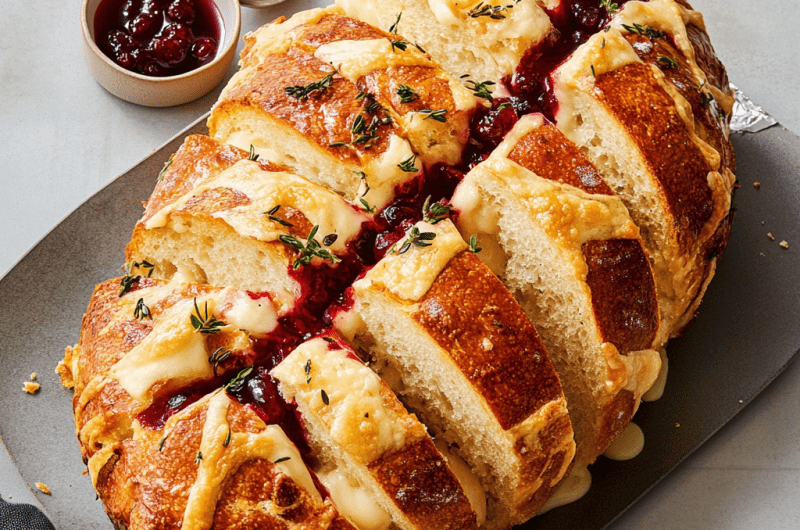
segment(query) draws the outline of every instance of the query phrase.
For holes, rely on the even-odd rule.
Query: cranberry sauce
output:
[[[200,67],[212,61],[216,55],[224,32],[221,15],[213,0],[101,0],[95,15],[94,26],[96,43],[107,56],[124,68],[140,74],[158,77],[178,75]]]
[[[610,3],[611,7],[602,6],[600,0],[565,0],[554,10],[548,12],[555,29],[553,33],[537,45],[530,48],[525,54],[512,77],[505,79],[504,83],[511,94],[515,109],[520,115],[532,112],[541,112],[553,122],[557,111],[557,102],[554,95],[551,74],[561,64],[582,44],[608,24],[613,16],[629,0],[619,0]]]

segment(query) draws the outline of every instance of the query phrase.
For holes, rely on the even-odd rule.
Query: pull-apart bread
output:
[[[630,422],[645,392],[664,375],[666,342],[690,324],[731,232],[735,161],[728,135],[732,97],[724,68],[714,54],[701,16],[683,0],[601,2],[597,0],[336,0],[335,5],[280,18],[246,35],[240,66],[211,111],[207,136],[191,135],[165,165],[126,249],[126,276],[97,285],[83,320],[79,342],[58,366],[65,386],[73,387],[76,434],[93,483],[115,527],[133,529],[505,529],[580,493],[574,483]]]
[[[449,445],[473,467],[489,493],[489,527],[502,527],[523,522],[536,514],[570,468],[575,449],[567,408],[556,374],[534,328],[506,288],[472,252],[448,219],[434,223],[420,222],[379,263],[353,285],[352,309],[335,317],[337,328],[363,352],[381,374],[444,444]]]
[[[563,382],[578,443],[577,466],[586,466],[599,456],[632,416],[642,394],[652,385],[660,369],[660,355],[652,349],[659,323],[656,291],[651,270],[637,229],[619,198],[611,191],[585,156],[539,113],[521,118],[491,155],[469,172],[453,197],[453,204],[459,211],[458,222],[461,233],[475,235],[483,250],[478,254],[509,287],[539,330]]]

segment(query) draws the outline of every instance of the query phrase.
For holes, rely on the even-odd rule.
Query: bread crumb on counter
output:
[[[753,184],[756,189],[759,189],[760,187],[760,182],[754,182],[754,184]]]
[[[784,240],[780,242],[779,245],[784,248],[787,249],[789,248],[789,245],[787,241]]]
[[[35,485],[41,492],[45,494],[50,495],[52,494],[50,488],[49,490],[48,486],[43,483],[39,482],[38,481]]]
[[[29,381],[26,381],[23,388],[24,392],[28,393],[29,394],[34,394],[38,392],[42,386],[38,383]]]
[[[768,231],[767,236],[769,239],[774,241],[775,239],[773,235],[772,235],[770,231],[769,233]]]

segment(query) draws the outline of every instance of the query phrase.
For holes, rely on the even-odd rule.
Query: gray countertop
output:
[[[212,107],[221,87],[194,103],[167,109],[150,109],[126,103],[105,92],[93,79],[85,64],[80,45],[79,0],[1,0],[0,7],[0,175],[8,201],[0,213],[0,277],[13,267],[40,239],[85,200]],[[749,530],[753,528],[800,529],[800,415],[800,364],[793,364],[747,408],[615,523],[615,530],[649,528]],[[800,49],[795,38],[800,19],[796,3],[783,0],[692,0],[693,5],[705,13],[708,30],[732,81],[791,132],[800,135]],[[6,452],[0,448],[0,493],[7,501],[36,503],[35,495],[23,484]],[[260,11],[243,8],[243,32],[253,29],[283,13],[280,6]],[[292,9],[304,9],[319,2],[295,0]],[[776,238],[800,244],[791,234],[775,234]]]

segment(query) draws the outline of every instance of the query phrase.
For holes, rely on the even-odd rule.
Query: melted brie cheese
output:
[[[434,442],[437,448],[447,462],[451,470],[461,486],[476,516],[478,526],[482,526],[486,520],[487,504],[486,494],[477,476],[473,473],[471,468],[459,457],[450,451],[447,443],[441,439],[436,439]]]
[[[238,469],[241,464],[254,459],[263,459],[271,462],[282,461],[274,465],[281,471],[288,476],[304,489],[318,502],[322,500],[296,446],[291,442],[280,427],[276,425],[268,425],[259,433],[241,432],[232,432],[227,417],[230,400],[224,391],[219,390],[208,401],[208,407],[199,452],[202,456],[198,469],[197,477],[190,491],[184,516],[182,530],[205,530],[211,527],[217,502],[225,480]],[[171,426],[168,422],[165,431]]]
[[[615,439],[607,449],[604,456],[613,460],[621,461],[633,459],[640,454],[644,446],[644,434],[639,426],[631,421]]]
[[[432,67],[436,65],[414,46],[409,46],[404,50],[393,48],[390,40],[386,38],[368,40],[344,40],[327,43],[319,47],[315,52],[315,57],[331,65],[346,79],[353,83],[357,83],[361,78],[379,70],[384,70],[390,67],[405,66],[425,66]]]
[[[418,246],[412,243],[406,252],[400,255],[399,251],[409,238],[408,234],[394,245],[395,250],[388,253],[365,277],[354,284],[356,291],[374,286],[382,287],[402,299],[412,301],[418,301],[426,294],[439,274],[454,256],[468,248],[458,231],[448,219],[434,225],[421,221],[414,226],[421,233],[434,233],[436,238],[426,241],[430,246]]]
[[[345,517],[360,530],[388,530],[392,522],[391,517],[378,503],[367,489],[356,483],[352,483],[340,469],[335,469],[326,473],[317,473],[318,477],[330,494],[332,501],[341,515]]]
[[[193,198],[208,190],[219,188],[240,192],[250,200],[246,204],[214,212],[212,216],[223,220],[241,235],[264,241],[274,241],[287,232],[287,228],[279,223],[270,220],[266,212],[277,206],[293,208],[300,211],[314,226],[318,225],[321,236],[335,233],[340,237],[328,248],[335,252],[344,250],[347,241],[357,234],[365,218],[338,195],[297,175],[285,173],[263,171],[257,163],[247,160],[243,160],[194,187],[190,192],[160,210],[145,222],[145,228],[152,229],[167,226],[172,212],[182,209]]]
[[[329,349],[329,343],[322,339],[313,339],[298,347],[272,371],[271,375],[279,381],[282,393],[287,400],[295,399],[304,415],[310,415],[322,425],[332,440],[359,463],[366,465],[377,460],[387,452],[399,450],[424,435],[424,430],[419,424],[410,422],[408,414],[377,375],[355,358],[350,357],[345,350]]]
[[[156,382],[174,381],[184,383],[213,377],[212,365],[208,361],[204,335],[196,331],[191,322],[190,318],[194,308],[192,300],[181,300],[159,316],[150,333],[109,370],[108,375],[119,381],[120,386],[130,394],[133,399],[142,403],[149,403],[152,398],[147,393]],[[208,300],[209,314],[213,314],[215,302],[212,297],[197,298],[198,307],[204,307]]]

